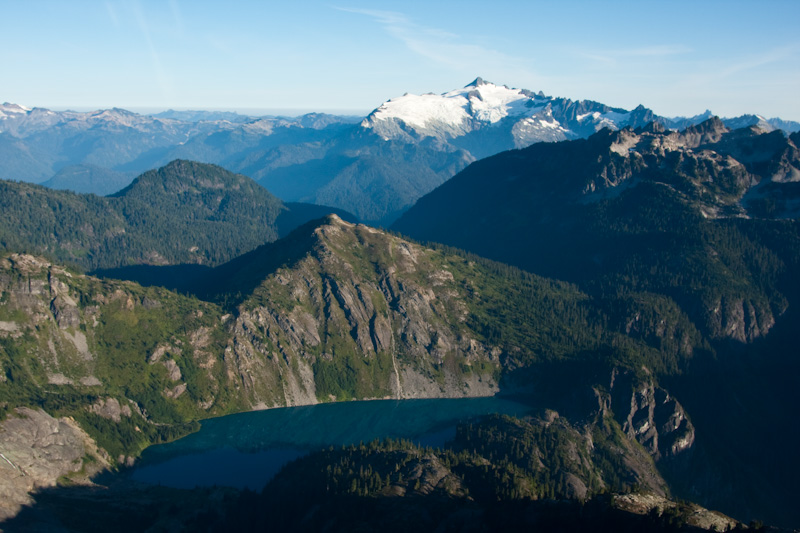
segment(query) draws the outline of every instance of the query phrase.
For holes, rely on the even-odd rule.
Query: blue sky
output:
[[[340,0],[295,2],[249,1],[210,2],[177,0],[27,1],[0,0],[2,64],[0,68],[0,100],[51,108],[95,109],[116,106],[143,111],[167,108],[367,112],[385,100],[406,93],[444,92],[464,85],[479,75],[496,83],[578,99],[590,99],[629,109],[641,103],[664,116],[695,115],[708,108],[723,117],[749,113],[800,120],[800,0],[653,2],[506,1],[374,2]]]

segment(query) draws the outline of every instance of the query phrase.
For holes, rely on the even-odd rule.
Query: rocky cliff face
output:
[[[719,338],[727,338],[742,342],[751,342],[757,338],[765,336],[775,324],[775,315],[770,304],[762,299],[720,297],[714,301],[712,306],[705,310],[709,328],[713,336]],[[787,309],[778,301],[778,315]]]
[[[673,458],[690,449],[695,442],[695,429],[680,403],[665,390],[655,385],[652,380],[637,380],[630,371],[622,371],[615,369],[611,375],[610,390],[611,404],[615,417],[628,437],[638,442],[657,461],[663,458]]]
[[[495,372],[500,362],[492,348],[477,340],[463,324],[468,310],[451,272],[437,263],[438,253],[367,227],[351,225],[334,216],[324,225],[309,230],[311,243],[307,254],[289,268],[282,268],[271,274],[241,306],[230,327],[232,337],[224,354],[229,376],[243,387],[256,406],[297,405],[352,397],[405,398],[459,397],[493,395],[498,389]]]
[[[36,489],[55,486],[58,479],[64,476],[73,475],[84,469],[84,460],[88,457],[92,458],[91,466],[78,478],[86,480],[90,475],[109,464],[88,435],[70,418],[53,418],[43,411],[24,408],[20,408],[0,424],[0,521],[15,515],[22,505],[33,503],[29,493]]]
[[[69,283],[73,276],[66,269],[29,255],[13,254],[0,259],[0,289],[2,293],[3,303],[0,314],[4,315],[4,327],[0,334],[0,338],[7,338],[12,342],[17,339],[28,338],[33,334],[37,337],[30,347],[32,351],[28,355],[34,359],[41,373],[38,377],[51,384],[81,384],[89,386],[100,384],[94,374],[95,356],[89,345],[85,329],[80,328],[85,319],[91,325],[96,325],[95,308],[87,308],[84,319],[75,298],[79,298]]]
[[[613,193],[608,190],[623,185],[631,185],[626,181],[635,178],[657,181],[674,188],[706,218],[721,218],[754,216],[769,218],[792,218],[797,216],[797,189],[791,184],[800,181],[800,151],[794,141],[778,131],[766,131],[755,126],[734,130],[729,129],[722,121],[715,117],[680,132],[667,132],[654,124],[635,130],[628,129],[596,135],[591,142],[599,149],[597,162],[586,166],[583,194],[600,193],[602,197]]]
[[[743,157],[741,147],[737,150],[730,147],[741,132],[732,132],[716,117],[703,123],[680,132],[667,132],[653,125],[635,130],[627,129],[616,132],[606,131],[594,136],[589,140],[598,153],[597,163],[587,167],[583,194],[595,194],[595,198],[589,197],[589,201],[619,193],[612,190],[622,185],[631,185],[628,180],[634,179],[655,181],[675,188],[707,218],[745,216],[745,211],[740,204],[741,198],[748,189],[763,179],[772,180],[774,174],[756,174],[762,167],[752,165],[753,157]],[[776,154],[763,155],[768,159],[775,158]],[[769,135],[759,131],[757,134]]]

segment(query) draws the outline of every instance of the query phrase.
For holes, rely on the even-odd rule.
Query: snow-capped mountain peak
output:
[[[489,84],[489,82],[486,82],[483,78],[479,76],[472,82],[466,85],[465,88],[470,87],[480,87],[478,86]]]
[[[17,116],[24,115],[30,113],[31,109],[22,105],[5,102],[0,107],[0,119],[4,119],[13,116]]]
[[[493,149],[499,147],[497,138],[513,139],[513,147],[521,148],[540,141],[554,141],[586,137],[603,128],[618,130],[626,127],[639,128],[655,121],[667,128],[680,131],[689,126],[703,122],[713,115],[710,110],[693,117],[666,118],[657,116],[649,109],[641,105],[630,111],[589,100],[574,100],[546,96],[542,93],[495,84],[479,77],[462,88],[439,94],[408,94],[388,100],[376,109],[361,122],[361,127],[377,134],[386,140],[415,142],[427,137],[432,137],[464,147],[475,155],[491,155]],[[756,127],[766,132],[780,127],[786,131],[800,131],[800,124],[776,119],[766,119],[759,115],[744,115],[722,120],[729,128]],[[492,150],[486,143],[491,136],[495,139]]]
[[[363,128],[371,130],[386,139],[411,141],[425,137],[435,137],[446,141],[469,136],[487,128],[507,130],[517,148],[541,141],[555,141],[586,136],[605,127],[617,129],[630,125],[637,126],[652,116],[652,112],[644,107],[630,112],[589,101],[573,101],[568,99],[547,97],[543,93],[494,84],[479,77],[464,87],[441,94],[405,95],[385,102],[360,123]],[[472,142],[465,141],[471,152],[475,149]]]
[[[496,85],[479,77],[464,87],[439,95],[430,93],[421,95],[407,94],[387,101],[371,113],[362,123],[362,127],[373,130],[386,138],[401,138],[410,135],[449,138],[457,137],[487,126],[496,124],[508,117],[529,118],[544,110],[551,100],[540,93],[536,95],[528,91]]]
[[[546,105],[549,99],[541,99],[540,105],[536,105],[536,97],[525,91],[518,89],[512,89],[506,86],[498,86],[479,77],[472,83],[460,89],[445,93],[443,98],[466,99],[465,108],[474,120],[485,123],[493,124],[508,116],[531,116]]]

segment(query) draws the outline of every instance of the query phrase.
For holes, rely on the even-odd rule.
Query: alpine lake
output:
[[[369,442],[378,439],[408,439],[421,446],[440,447],[455,436],[457,425],[490,414],[524,415],[531,411],[531,407],[508,398],[496,397],[477,398],[353,401],[274,409],[235,414],[203,421],[199,431],[173,442],[149,447],[144,451],[140,460],[127,474],[134,481],[177,488],[224,486],[260,491],[287,462],[317,450]]]

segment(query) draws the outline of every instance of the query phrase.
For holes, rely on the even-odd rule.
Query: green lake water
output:
[[[143,454],[141,460],[130,473],[131,478],[142,482],[182,488],[219,485],[260,490],[287,462],[315,450],[386,438],[405,438],[426,446],[440,446],[454,437],[457,423],[494,413],[522,416],[531,410],[530,406],[503,398],[485,398],[358,401],[275,409],[237,414],[203,421],[200,431],[171,443],[149,447]]]

